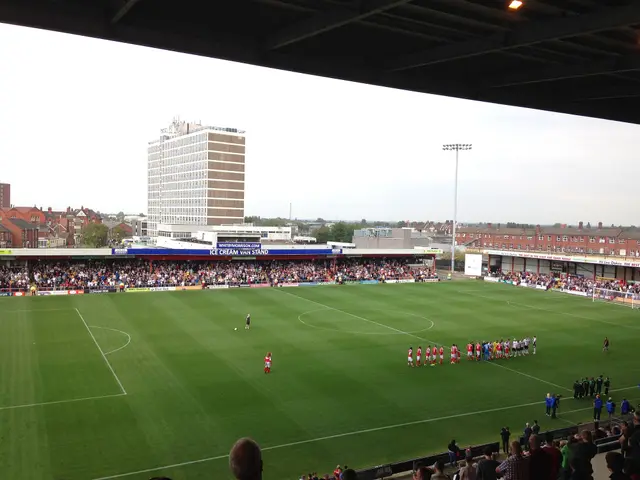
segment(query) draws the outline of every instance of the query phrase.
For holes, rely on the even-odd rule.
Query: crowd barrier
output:
[[[332,281],[318,282],[288,282],[272,285],[267,283],[245,284],[225,284],[177,286],[133,287],[125,288],[122,292],[126,293],[154,292],[165,291],[175,291],[206,290],[242,288],[297,287],[305,287],[344,284],[358,284],[367,285],[384,284],[431,283],[440,282],[439,278],[430,278],[421,280],[409,279],[390,279],[382,281],[376,280],[349,280],[341,282]],[[121,292],[120,288],[112,287],[99,287],[95,288],[73,289],[61,289],[57,290],[49,289],[41,289],[34,292],[38,296],[81,295],[86,294],[101,294]],[[33,294],[28,290],[12,290],[8,289],[0,291],[0,297],[7,296],[14,296],[18,297],[29,296]]]
[[[421,466],[431,467],[438,459],[447,464],[449,463],[449,456],[447,452],[437,454],[424,457],[376,466],[356,471],[358,475],[358,480],[376,480],[389,477],[393,475],[415,471]],[[549,431],[552,435],[554,440],[561,440],[578,434],[587,426],[593,427],[593,423],[584,425],[576,425]],[[620,448],[619,439],[621,435],[614,435],[614,436],[598,439],[594,441],[599,453],[603,453]],[[484,450],[489,446],[494,453],[500,453],[500,442],[489,443],[470,447],[473,458],[477,458],[484,455]],[[522,435],[519,439],[521,446],[526,443]],[[616,418],[616,422],[620,423],[622,418]],[[547,432],[541,433],[544,437]]]

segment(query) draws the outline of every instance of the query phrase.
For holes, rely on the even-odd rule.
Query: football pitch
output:
[[[591,400],[572,400],[572,381],[585,376],[610,375],[614,400],[628,399],[635,405],[640,399],[640,363],[636,352],[640,333],[639,311],[562,294],[472,281],[431,284],[367,285],[222,290],[0,299],[0,470],[6,479],[143,479],[162,474],[174,479],[229,478],[227,454],[235,439],[251,435],[263,448],[265,479],[295,478],[310,472],[328,473],[338,464],[361,468],[444,451],[453,437],[461,447],[499,439],[500,427],[507,425],[518,435],[527,421],[538,420],[543,428],[561,428],[592,417]],[[534,336],[538,338],[537,355],[494,362],[466,362],[466,342]],[[449,350],[443,366],[412,368],[406,366],[407,348],[456,342],[463,351],[461,365],[449,365]],[[548,391],[564,395],[557,420],[544,416],[544,398]],[[263,359],[267,351],[274,353],[272,374],[263,373]],[[612,341],[608,355],[601,348],[605,335]],[[244,331],[244,318],[251,313],[251,330]]]

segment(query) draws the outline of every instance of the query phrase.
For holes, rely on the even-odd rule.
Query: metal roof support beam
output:
[[[126,0],[118,10],[117,12],[111,20],[111,24],[115,24],[121,20],[125,15],[141,0]]]
[[[621,73],[640,70],[640,53],[637,53],[629,55],[601,61],[591,62],[574,65],[562,66],[503,75],[482,83],[489,88],[508,87],[522,85],[543,83],[575,78]]]
[[[511,31],[490,36],[435,48],[422,52],[407,55],[389,64],[387,69],[395,71],[401,71],[453,60],[481,55],[535,44],[547,41],[565,38],[623,27],[640,23],[640,0],[635,0],[631,4],[621,7],[609,8],[589,14],[519,25],[517,29]]]
[[[360,2],[359,8],[354,9],[340,8],[332,9],[290,26],[283,29],[266,40],[266,50],[274,50],[343,26],[353,22],[359,21],[371,16],[399,6],[408,3],[413,0],[364,0]]]

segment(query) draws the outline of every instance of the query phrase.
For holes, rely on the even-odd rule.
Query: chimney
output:
[[[492,223],[488,223],[487,226],[488,229],[491,229],[492,227]]]
[[[583,223],[584,222],[580,221],[578,227],[579,230],[582,230],[583,228]]]
[[[539,235],[541,231],[541,228],[539,224],[537,225],[536,226],[536,234]]]
[[[598,229],[602,229],[603,225],[602,222],[599,222],[598,225]]]
[[[563,229],[567,228],[567,224],[561,224],[561,228]]]
[[[52,207],[48,207],[48,212],[51,213],[52,213]]]
[[[82,205],[80,210],[84,211],[84,207]]]

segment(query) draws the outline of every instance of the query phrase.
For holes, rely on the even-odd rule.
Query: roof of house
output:
[[[38,225],[30,223],[21,219],[13,218],[15,219],[9,219],[12,223],[23,230],[38,229]]]
[[[0,223],[0,232],[6,232],[11,233],[11,230],[6,227]]]

